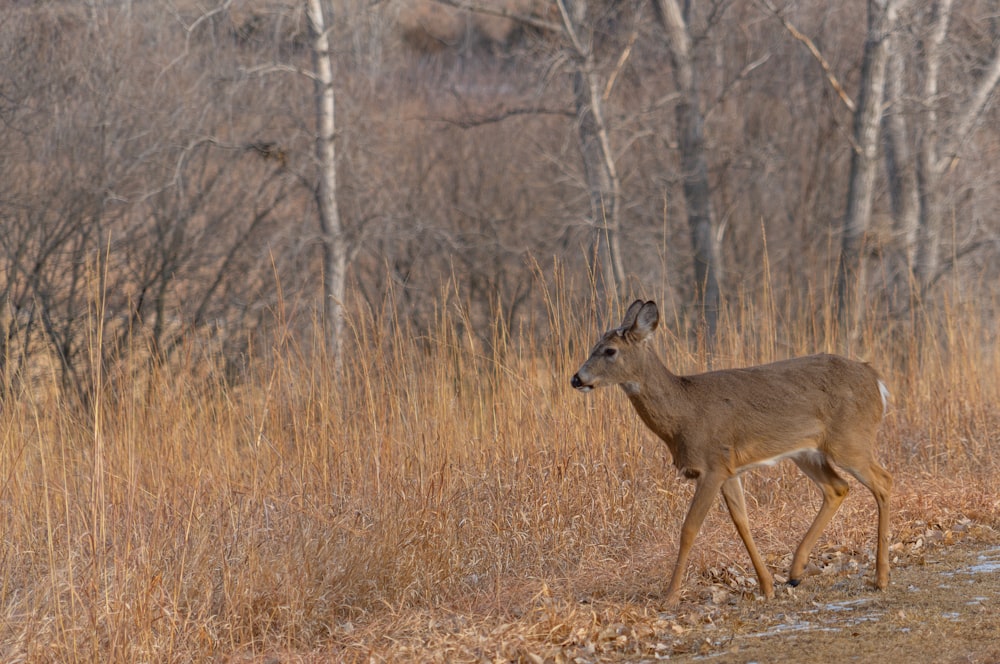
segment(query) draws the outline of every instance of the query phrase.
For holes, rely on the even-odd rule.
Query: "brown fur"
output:
[[[605,385],[621,385],[643,422],[666,443],[679,470],[698,484],[682,528],[677,561],[667,593],[667,603],[677,603],[686,561],[695,537],[716,495],[721,491],[734,522],[754,564],[763,594],[773,596],[773,583],[749,532],[739,473],[754,466],[790,457],[823,493],[823,505],[795,553],[788,582],[798,585],[813,545],[845,497],[849,486],[832,466],[843,468],[871,490],[879,509],[875,585],[882,590],[888,585],[888,506],[893,478],[874,460],[873,445],[885,406],[880,378],[868,364],[829,354],[813,355],[748,368],[724,370],[684,377],[671,374],[646,341],[658,325],[659,315],[655,303],[638,300],[630,306],[620,327],[605,333],[571,382],[575,388],[585,390]]]

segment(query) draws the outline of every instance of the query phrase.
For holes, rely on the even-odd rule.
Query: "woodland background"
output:
[[[473,12],[456,9],[461,2],[343,0],[325,6],[336,113],[331,153],[317,153],[315,40],[300,2],[6,1],[0,10],[0,134],[0,262],[0,369],[6,386],[18,383],[42,355],[57,363],[64,387],[86,393],[88,311],[96,288],[103,294],[103,361],[137,347],[165,359],[190,340],[213,345],[236,370],[256,335],[269,330],[283,296],[297,333],[310,330],[328,302],[421,332],[431,328],[445,289],[466,306],[471,334],[489,344],[498,319],[507,330],[547,331],[540,292],[565,270],[570,299],[583,308],[596,288],[602,301],[626,300],[633,294],[660,298],[669,319],[694,332],[726,302],[767,290],[788,318],[851,310],[837,282],[858,283],[858,319],[909,336],[915,316],[949,297],[982,304],[988,319],[999,267],[996,79],[1000,77],[999,18],[989,2],[836,3],[721,0],[712,3],[486,1]],[[882,87],[865,71],[873,34],[882,34]],[[873,134],[857,133],[865,97],[879,96]],[[338,216],[335,234],[322,221],[324,195]],[[324,291],[324,276],[339,269],[342,284]],[[873,33],[871,16],[887,16],[888,31]],[[664,8],[682,12],[679,25],[664,20]],[[329,195],[320,186],[330,169],[336,179]]]

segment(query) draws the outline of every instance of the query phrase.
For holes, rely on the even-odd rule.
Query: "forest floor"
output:
[[[845,552],[822,552],[799,588],[791,588],[776,574],[776,597],[770,601],[734,588],[755,582],[722,573],[719,584],[689,577],[685,598],[677,609],[664,609],[661,596],[609,592],[597,597],[561,597],[545,585],[533,600],[500,613],[435,609],[403,615],[388,615],[364,625],[340,625],[331,649],[306,653],[242,653],[223,660],[234,663],[301,664],[332,661],[501,662],[559,663],[634,662],[828,662],[833,661],[930,663],[1000,663],[1000,532],[975,526],[967,533],[927,542],[906,553],[896,551],[890,586],[884,593],[871,588],[870,559]]]
[[[716,615],[706,611],[703,625],[692,627],[671,649],[671,661],[758,662],[819,662],[842,661],[873,662],[1000,662],[1000,547],[995,543],[967,542],[942,547],[895,567],[890,588],[884,592],[872,591],[863,575],[815,577],[796,589],[784,588],[773,602],[738,602],[720,609]],[[633,661],[650,658],[636,655]]]

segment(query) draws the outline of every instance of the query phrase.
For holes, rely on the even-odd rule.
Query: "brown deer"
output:
[[[773,580],[750,534],[740,475],[745,470],[789,458],[818,486],[822,493],[822,507],[793,555],[788,584],[799,585],[812,547],[848,493],[849,485],[834,469],[834,464],[852,475],[873,493],[878,509],[878,527],[875,586],[880,589],[888,587],[889,501],[893,477],[874,459],[873,444],[886,406],[887,388],[868,364],[829,354],[806,356],[748,368],[722,370],[688,376],[676,376],[665,367],[647,340],[660,322],[655,302],[638,300],[629,307],[620,326],[605,333],[570,383],[582,392],[606,385],[620,385],[645,424],[668,445],[675,465],[684,476],[697,482],[694,496],[682,526],[676,563],[665,598],[671,606],[679,600],[681,583],[692,544],[717,494],[721,491],[730,514],[756,570],[762,594],[773,598]]]

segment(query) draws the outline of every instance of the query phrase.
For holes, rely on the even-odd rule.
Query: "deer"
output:
[[[878,518],[874,587],[883,591],[889,584],[889,504],[893,478],[875,459],[874,442],[890,396],[885,384],[870,364],[831,354],[814,354],[762,365],[681,376],[668,370],[648,341],[659,324],[659,310],[653,301],[636,300],[629,306],[619,327],[605,332],[571,380],[572,387],[583,392],[610,385],[620,386],[645,425],[665,443],[681,476],[695,482],[695,491],[681,528],[676,561],[664,601],[670,607],[678,604],[688,557],[701,526],[720,492],[756,572],[760,592],[767,598],[774,598],[774,581],[750,534],[741,475],[747,470],[789,459],[820,488],[822,506],[793,554],[787,584],[798,587],[815,543],[846,497],[850,484],[836,471],[837,467],[854,477],[874,495]]]

